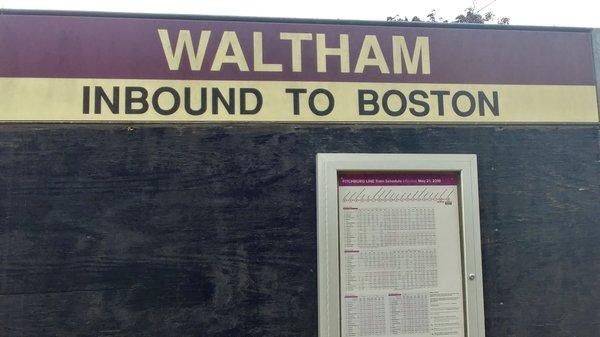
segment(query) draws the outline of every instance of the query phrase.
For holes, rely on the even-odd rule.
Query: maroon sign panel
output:
[[[293,23],[286,23],[164,19],[22,15],[1,15],[0,20],[0,77],[29,77],[149,79],[262,80],[377,82],[465,83],[482,84],[556,84],[595,85],[590,34],[583,32],[537,31],[418,27]],[[418,37],[426,37],[428,41],[430,70],[428,74],[421,71],[396,73],[393,69],[394,47],[393,36],[403,36],[407,47],[405,57],[411,58]],[[174,51],[181,31],[188,31],[197,53],[200,48],[204,54],[201,69],[192,71],[185,50],[178,70],[170,70],[158,30],[164,30]],[[211,68],[225,32],[234,32],[248,69],[242,71],[237,63],[224,63],[218,72]],[[371,49],[370,59],[376,59],[374,52],[381,52],[379,62],[388,66],[389,74],[377,66],[365,66],[361,73],[356,71],[366,36],[376,36],[378,45]],[[326,56],[327,70],[320,73],[317,68],[318,39],[323,39],[324,53],[332,52]],[[280,71],[258,71],[253,67],[257,53],[261,54],[263,63],[280,65]],[[301,71],[293,71],[293,51],[295,42],[300,46]],[[348,68],[344,71],[340,58],[334,54],[340,46],[347,47]],[[205,48],[198,47],[202,31],[210,32]],[[255,33],[261,33],[260,46]],[[231,49],[229,55],[236,51]]]

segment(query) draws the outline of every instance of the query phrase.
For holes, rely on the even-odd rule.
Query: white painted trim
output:
[[[600,29],[598,28],[592,30],[591,36],[592,40],[592,52],[594,60],[595,75],[596,81],[597,98],[599,114],[599,122],[600,120]]]

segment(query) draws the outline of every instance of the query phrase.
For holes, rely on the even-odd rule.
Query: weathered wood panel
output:
[[[457,127],[238,125],[136,126],[110,125],[3,125],[0,135],[0,336],[317,336],[315,154],[319,152],[474,153],[478,155],[487,336],[596,336],[600,325],[600,169],[599,127]]]

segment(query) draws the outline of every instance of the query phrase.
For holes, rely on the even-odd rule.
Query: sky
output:
[[[503,16],[510,17],[512,25],[567,26],[580,27],[600,27],[600,0],[571,0],[567,1],[545,0],[487,0],[483,1],[461,0],[416,0],[412,1],[392,0],[371,0],[367,1],[345,0],[303,0],[294,2],[281,0],[169,0],[165,1],[145,0],[108,0],[96,1],[74,0],[0,0],[0,8],[100,11],[156,13],[271,17],[368,20],[384,20],[389,16],[399,15],[403,17],[419,16],[423,18],[434,8],[438,15],[446,19],[452,19],[466,8],[475,5],[477,9],[487,6],[482,12],[491,11],[499,17]]]

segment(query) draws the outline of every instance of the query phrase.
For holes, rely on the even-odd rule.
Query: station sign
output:
[[[0,120],[4,122],[212,122],[372,123],[598,123],[597,93],[590,31],[494,29],[439,26],[410,26],[385,23],[358,23],[162,18],[16,14],[0,14]]]

